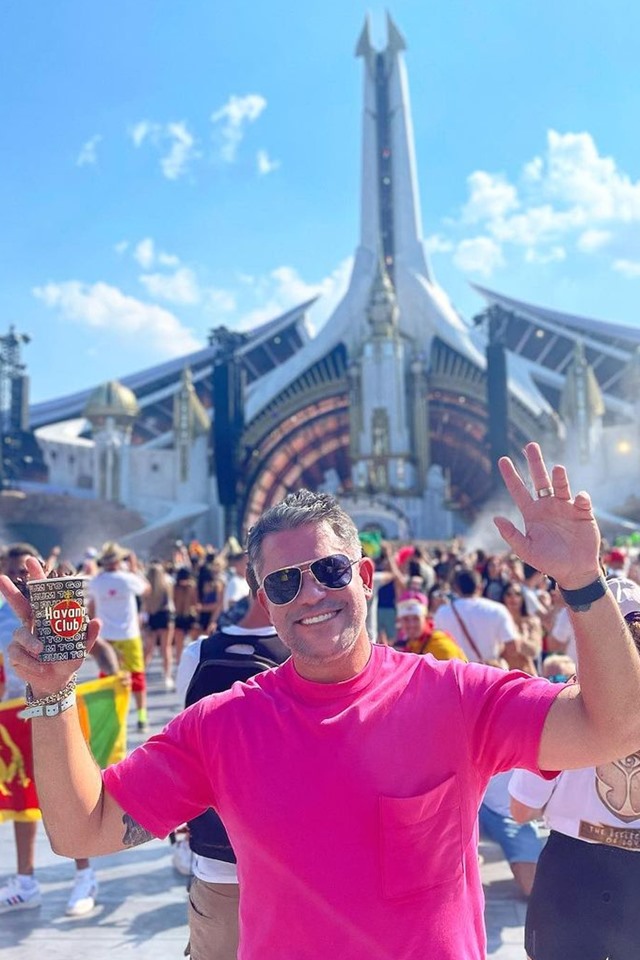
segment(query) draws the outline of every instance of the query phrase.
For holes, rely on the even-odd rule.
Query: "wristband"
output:
[[[77,674],[74,674],[61,690],[38,699],[34,698],[30,683],[26,684],[25,691],[26,707],[17,715],[23,719],[31,719],[44,716],[49,717],[56,716],[68,709],[77,701],[75,691],[77,680]]]
[[[29,720],[39,717],[53,717],[58,715],[70,708],[76,703],[76,696],[75,689],[63,698],[53,703],[44,704],[40,703],[27,706],[18,713],[18,717],[25,720]]]
[[[584,587],[576,590],[568,590],[564,589],[558,585],[561,594],[566,604],[574,611],[579,612],[583,612],[588,610],[593,602],[599,599],[605,595],[609,589],[606,581],[601,574],[596,580]]]

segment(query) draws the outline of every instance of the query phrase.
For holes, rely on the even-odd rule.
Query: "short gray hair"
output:
[[[282,501],[269,508],[248,532],[247,550],[252,579],[257,582],[259,578],[257,574],[263,563],[262,547],[264,539],[268,534],[287,530],[291,530],[310,524],[326,523],[342,542],[351,559],[357,559],[361,554],[361,546],[357,528],[353,520],[334,497],[327,493],[315,493],[303,488],[287,495]]]

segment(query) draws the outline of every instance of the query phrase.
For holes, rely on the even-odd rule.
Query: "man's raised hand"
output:
[[[558,465],[553,467],[550,476],[538,443],[528,443],[524,450],[533,493],[528,488],[510,459],[506,457],[500,459],[499,468],[510,496],[522,515],[524,523],[524,534],[506,517],[495,517],[494,521],[501,535],[510,547],[522,560],[553,578],[565,589],[578,589],[593,581],[600,573],[599,559],[600,535],[592,510],[591,499],[587,493],[581,491],[573,498],[565,468]]]
[[[63,689],[82,661],[75,660],[59,661],[43,663],[38,658],[43,646],[33,632],[33,616],[31,604],[9,577],[0,575],[0,591],[22,624],[14,633],[12,642],[8,648],[8,657],[15,672],[23,681],[30,683],[35,697],[45,696]],[[26,562],[30,579],[42,579],[46,575],[40,563],[31,556]],[[88,624],[86,651],[90,651],[99,633],[100,627],[99,621],[93,620]]]

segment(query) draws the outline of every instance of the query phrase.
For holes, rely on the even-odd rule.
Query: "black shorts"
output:
[[[176,615],[175,620],[175,628],[187,632],[191,630],[196,621],[196,617],[193,615],[186,614],[188,615]]]
[[[531,960],[636,960],[640,957],[640,851],[632,851],[602,844],[593,844],[552,831],[538,861],[533,889],[528,903],[525,930],[525,949]]]
[[[174,614],[167,610],[161,610],[154,613],[149,614],[148,621],[148,627],[150,631],[167,629],[174,619]]]

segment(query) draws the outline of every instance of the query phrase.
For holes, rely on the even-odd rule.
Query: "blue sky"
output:
[[[22,353],[32,378],[31,400],[39,401],[118,377],[204,345],[208,330],[221,324],[246,330],[319,292],[323,295],[311,319],[319,325],[341,295],[358,238],[362,65],[352,54],[367,11],[371,11],[373,40],[384,41],[384,7],[359,0],[235,0],[231,5],[209,0],[5,0],[1,14],[3,147],[0,156],[0,331],[15,327],[32,338]],[[469,280],[548,307],[629,324],[640,321],[640,154],[638,150],[640,5],[633,0],[449,0],[445,3],[397,0],[389,10],[405,35],[424,230],[435,276],[468,320],[483,307]]]

